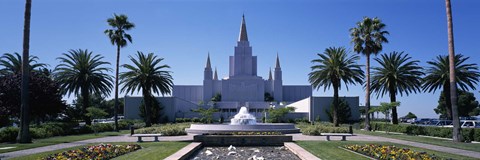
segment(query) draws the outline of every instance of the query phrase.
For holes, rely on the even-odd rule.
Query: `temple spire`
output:
[[[274,68],[280,68],[280,65],[278,53],[277,51],[276,63],[276,67]]]
[[[269,70],[269,76],[268,80],[271,80],[269,81],[273,80],[272,76],[271,67]]]
[[[217,70],[216,66],[215,68],[213,80],[218,80]]]
[[[246,16],[242,15],[242,19],[240,31],[239,37],[238,41],[248,41],[247,31],[246,26],[245,17]]]
[[[210,69],[211,68],[210,57],[208,52],[208,54],[207,61],[205,69]]]

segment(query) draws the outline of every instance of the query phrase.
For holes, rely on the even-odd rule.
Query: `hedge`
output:
[[[95,129],[98,132],[113,131],[114,125],[113,123],[100,123],[91,125],[82,126],[78,126],[78,123],[68,122],[49,122],[39,125],[32,125],[30,128],[30,133],[33,139],[39,139],[57,136],[75,135],[80,134],[94,133]],[[7,127],[0,129],[0,142],[15,142],[19,131],[18,127]],[[118,121],[119,129],[122,130],[129,129],[128,127],[133,124],[136,124],[135,121],[125,120],[121,120],[123,121]]]
[[[190,127],[190,123],[176,123],[174,124],[167,124],[153,125],[152,127],[144,128],[140,129],[135,131],[136,134],[160,134],[160,133],[165,136],[172,136],[187,135],[185,128],[186,128]]]
[[[421,126],[405,124],[401,124],[395,125],[387,123],[372,123],[372,130],[395,132],[402,133],[410,135],[420,135],[437,137],[448,138],[452,138],[452,128],[448,127]],[[461,128],[462,134],[463,139],[468,142],[471,141],[480,141],[480,128]]]
[[[308,123],[300,123],[296,125],[296,127],[300,128],[301,132],[305,135],[320,136],[322,132],[323,133],[349,133],[349,129],[346,127],[334,127],[332,123],[317,123],[314,125],[312,125]]]

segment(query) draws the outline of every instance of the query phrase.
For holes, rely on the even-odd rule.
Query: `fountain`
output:
[[[246,159],[250,160],[281,159],[295,160],[300,159],[296,154],[292,152],[284,146],[284,142],[292,142],[293,140],[292,135],[281,135],[288,133],[299,133],[301,129],[295,128],[295,124],[287,123],[257,123],[255,116],[248,113],[248,109],[245,107],[241,107],[238,113],[231,120],[230,124],[191,124],[190,128],[186,129],[187,133],[192,134],[201,134],[199,135],[194,135],[194,142],[201,142],[202,149],[196,149],[195,153],[192,154],[189,159],[195,160],[200,159]],[[283,133],[279,135],[275,134],[269,135],[256,134],[259,132],[264,133],[280,132]],[[242,132],[247,134],[232,134],[232,132]],[[238,146],[238,148],[231,146],[233,145]]]
[[[238,114],[235,115],[234,118],[231,119],[231,125],[255,125],[256,123],[256,119],[253,115],[249,114],[247,108],[245,107],[241,107]]]
[[[295,124],[289,123],[256,123],[256,117],[248,113],[248,109],[244,106],[240,108],[239,113],[234,116],[231,120],[231,124],[191,124],[190,128],[185,129],[187,133],[192,134],[216,134],[221,133],[242,132],[281,132],[282,134],[295,133],[299,133],[301,129],[295,128]]]

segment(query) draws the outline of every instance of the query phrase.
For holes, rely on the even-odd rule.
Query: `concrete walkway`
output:
[[[11,152],[0,154],[0,159],[5,159],[33,154],[38,153],[73,147],[80,146],[92,143],[99,143],[122,142],[136,142],[138,138],[134,137],[130,137],[129,135],[122,135],[120,136],[114,136],[92,139],[67,143],[58,144],[54,145],[35,148]],[[466,156],[480,159],[480,152],[470,151],[447,147],[440,146],[421,143],[401,140],[381,137],[358,134],[355,136],[347,137],[347,141],[367,141],[388,142],[406,145],[449,153],[454,154]],[[325,136],[310,136],[299,134],[287,134],[293,136],[293,141],[326,141]],[[193,141],[193,135],[187,135],[185,136],[158,137],[160,141]],[[153,137],[149,138],[144,138],[144,141],[153,141]],[[340,140],[340,137],[332,137],[331,140]]]

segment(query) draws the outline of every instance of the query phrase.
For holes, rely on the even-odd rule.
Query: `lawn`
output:
[[[123,130],[119,132],[105,132],[99,133],[96,135],[92,133],[92,134],[75,135],[65,136],[61,136],[53,137],[42,139],[33,140],[33,143],[27,144],[21,144],[13,143],[15,144],[6,143],[2,143],[0,144],[0,148],[7,147],[14,147],[16,148],[6,149],[0,150],[0,153],[3,153],[15,151],[27,149],[34,148],[51,145],[63,143],[67,143],[71,142],[84,140],[88,139],[99,138],[109,136],[116,136],[125,134],[129,133],[129,130]]]
[[[147,142],[143,143],[136,143],[143,147],[141,149],[122,156],[118,157],[112,160],[138,160],[159,159],[163,159],[167,157],[189,144],[189,142]],[[12,158],[12,160],[35,160],[40,159],[49,155],[52,154],[65,151],[83,147],[85,146],[78,146],[80,147],[75,147],[64,149],[59,150],[40,153],[21,157]],[[131,143],[125,143],[109,143],[112,144],[133,144]],[[96,144],[88,144],[91,145],[98,145]]]
[[[355,133],[363,134],[368,135],[379,136],[389,138],[397,139],[401,140],[417,142],[422,143],[435,145],[448,147],[460,149],[473,151],[480,152],[480,144],[476,143],[455,143],[450,140],[447,140],[435,138],[417,136],[401,134],[391,134],[379,132],[371,132],[360,130],[355,130]]]
[[[473,158],[457,155],[440,152],[435,151],[426,149],[397,144],[384,142],[366,142],[344,141],[297,141],[296,143],[300,146],[308,151],[314,155],[322,159],[335,160],[353,159],[358,160],[367,160],[367,158],[344,150],[340,148],[345,145],[354,144],[362,145],[369,144],[393,145],[398,147],[405,148],[409,148],[416,151],[421,152],[426,152],[430,154],[433,154],[441,158],[446,159],[453,159],[472,160],[476,158]]]

